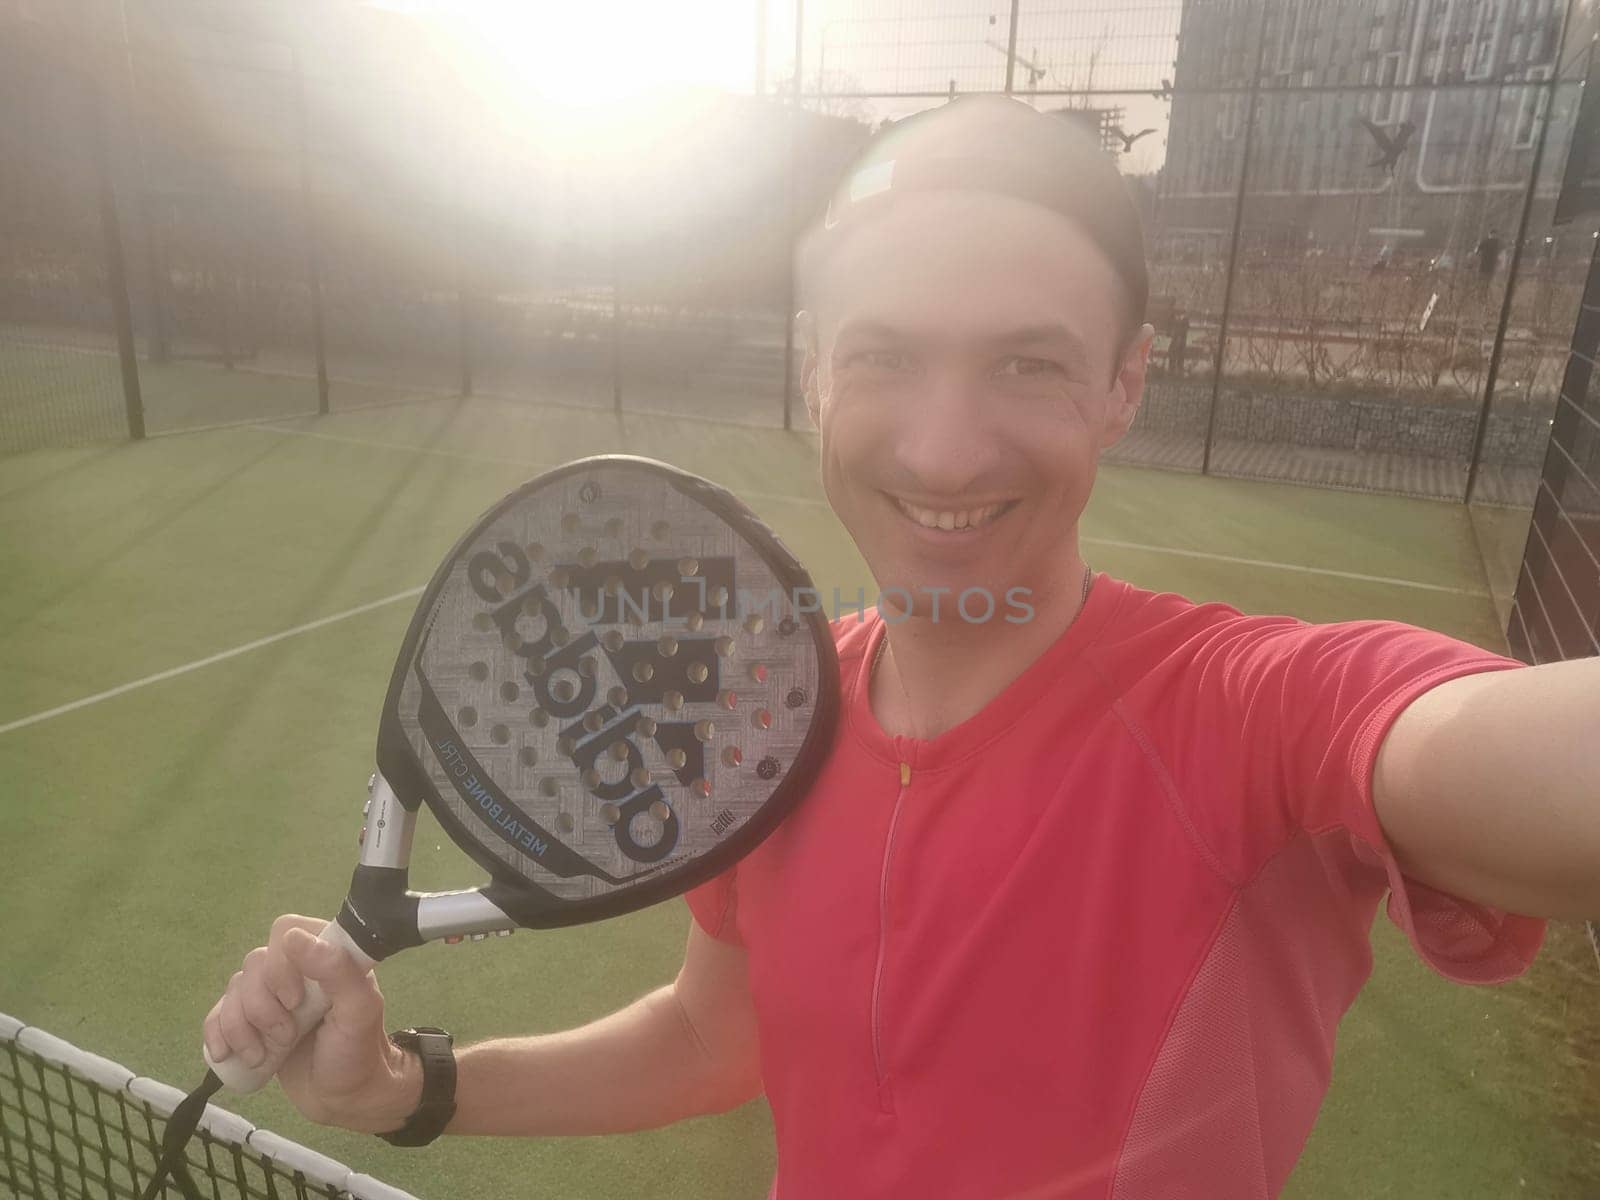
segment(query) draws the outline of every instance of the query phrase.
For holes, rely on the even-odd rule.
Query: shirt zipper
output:
[[[887,1075],[882,1048],[881,1025],[881,996],[888,936],[888,901],[889,875],[895,839],[902,803],[911,780],[911,770],[909,762],[901,761],[899,765],[899,787],[891,814],[880,874],[880,929],[871,1003],[871,1031],[874,1061],[880,1108],[884,1111],[892,1111],[892,1103],[887,1090]]]

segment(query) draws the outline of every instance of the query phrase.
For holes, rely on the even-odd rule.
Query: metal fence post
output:
[[[1018,33],[1020,0],[1011,0],[1005,82],[1005,93],[1008,97],[1014,93],[1014,69],[1016,61],[1016,49]]]
[[[1202,474],[1209,474],[1214,440],[1226,343],[1239,255],[1244,205],[1248,184],[1266,43],[1266,17],[1264,7],[1258,27],[1258,45],[1255,65],[1249,92],[1249,110],[1247,115],[1229,254],[1229,260],[1213,362],[1213,376],[1202,462]]]
[[[115,326],[128,431],[131,439],[140,440],[146,436],[144,413],[133,335],[122,239],[109,163],[105,130],[105,99],[98,86],[87,79],[85,84],[93,164],[96,180],[105,259],[107,287]]]
[[[783,429],[788,432],[793,426],[792,418],[794,345],[794,326],[797,299],[792,239],[796,236],[794,194],[795,162],[799,141],[798,132],[801,110],[801,76],[804,21],[804,0],[795,0],[795,51],[788,130],[788,151],[785,178],[786,202],[785,243],[786,255],[786,302],[783,316],[785,329],[783,395]]]
[[[302,207],[306,246],[307,276],[310,294],[319,414],[329,414],[329,384],[326,360],[323,299],[320,277],[320,251],[311,178],[307,106],[301,57],[298,47],[291,50],[295,82]]]
[[[1547,90],[1547,99],[1543,118],[1539,120],[1527,186],[1524,192],[1517,230],[1512,246],[1503,298],[1490,358],[1485,374],[1484,390],[1470,454],[1463,503],[1470,504],[1475,492],[1493,399],[1515,297],[1516,287],[1550,125],[1554,114],[1556,90],[1573,8],[1570,4],[1564,12],[1554,59],[1557,66],[1551,73],[1551,78],[1539,85]],[[1538,120],[1538,98],[1534,102],[1534,114]]]

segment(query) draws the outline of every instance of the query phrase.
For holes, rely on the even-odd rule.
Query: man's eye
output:
[[[1055,363],[1043,359],[1017,356],[1009,356],[1001,362],[996,371],[998,375],[1012,377],[1028,377],[1055,374],[1059,373],[1060,368]]]
[[[908,369],[911,365],[908,355],[893,351],[866,350],[854,353],[847,359],[847,365],[887,371],[900,371]]]

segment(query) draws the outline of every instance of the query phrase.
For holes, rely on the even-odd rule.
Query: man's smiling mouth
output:
[[[979,507],[959,509],[936,509],[914,505],[898,497],[891,497],[897,508],[909,519],[925,528],[942,530],[948,532],[963,532],[974,531],[992,522],[1012,508],[1018,502],[1010,500]]]

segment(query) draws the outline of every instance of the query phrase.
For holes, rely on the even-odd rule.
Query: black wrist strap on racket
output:
[[[162,1193],[164,1182],[170,1177],[186,1200],[204,1200],[189,1172],[184,1153],[198,1126],[210,1098],[221,1089],[222,1083],[215,1073],[208,1070],[203,1080],[174,1110],[167,1123],[154,1173],[139,1200],[156,1200]]]

